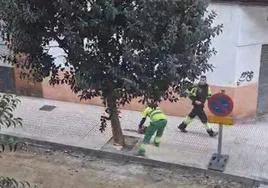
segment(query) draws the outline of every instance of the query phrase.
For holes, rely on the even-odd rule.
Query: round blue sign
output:
[[[231,98],[225,94],[221,93],[220,93],[213,95],[208,101],[208,107],[211,112],[212,113],[217,116],[227,116],[232,112],[233,108],[233,102]]]

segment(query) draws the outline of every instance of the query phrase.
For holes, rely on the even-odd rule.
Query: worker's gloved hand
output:
[[[143,127],[138,129],[138,133],[141,134],[145,134],[147,127],[143,126]]]

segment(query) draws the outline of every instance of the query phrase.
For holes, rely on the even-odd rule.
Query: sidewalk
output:
[[[12,128],[8,129],[2,129],[1,132],[6,134],[17,135],[29,138],[48,141],[62,144],[82,147],[99,150],[111,139],[111,129],[109,126],[104,133],[100,133],[99,129],[100,125],[100,115],[104,112],[102,107],[48,100],[36,98],[21,97],[22,103],[16,112],[18,116],[23,117],[23,127]],[[225,173],[233,175],[245,177],[268,182],[268,121],[266,122],[260,122],[256,124],[242,124],[224,128],[223,135],[223,154],[228,154],[230,157]],[[169,117],[168,127],[166,129],[160,147],[158,148],[151,146],[147,146],[147,157],[150,159],[206,169],[212,154],[217,151],[217,138],[210,138],[198,121],[194,122],[192,126],[188,128],[189,132],[187,134],[178,132],[177,126],[182,120],[182,118],[174,117]],[[141,118],[139,112],[129,111],[124,110],[122,113],[121,123],[123,130],[136,130],[137,126]],[[44,105],[53,105],[57,107],[50,112],[38,110]],[[125,135],[140,137],[142,136],[132,131],[124,131]],[[213,125],[214,130],[219,128],[215,125]]]

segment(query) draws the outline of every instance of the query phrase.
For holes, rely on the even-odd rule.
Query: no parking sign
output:
[[[231,125],[233,124],[233,120],[231,117],[227,117],[232,113],[234,107],[232,99],[227,95],[224,93],[216,93],[218,94],[214,94],[208,101],[208,107],[211,112],[214,116],[210,116],[209,118],[209,122],[211,123],[215,123],[227,125]]]
[[[215,123],[219,124],[218,148],[218,152],[213,154],[209,163],[208,168],[209,169],[223,172],[225,169],[229,156],[227,155],[222,155],[222,139],[223,125],[233,125],[233,121],[232,117],[228,117],[232,112],[234,106],[233,103],[232,99],[227,95],[226,95],[224,90],[220,93],[218,93],[212,96],[208,101],[208,107],[211,112],[214,116],[209,117],[209,122],[211,123]]]

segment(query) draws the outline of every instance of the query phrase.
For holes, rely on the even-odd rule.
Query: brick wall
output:
[[[40,83],[35,83],[29,80],[25,79],[21,79],[20,76],[21,70],[17,68],[14,69],[15,85],[15,89],[17,94],[20,95],[30,96],[37,97],[43,97],[43,93],[42,84]]]

